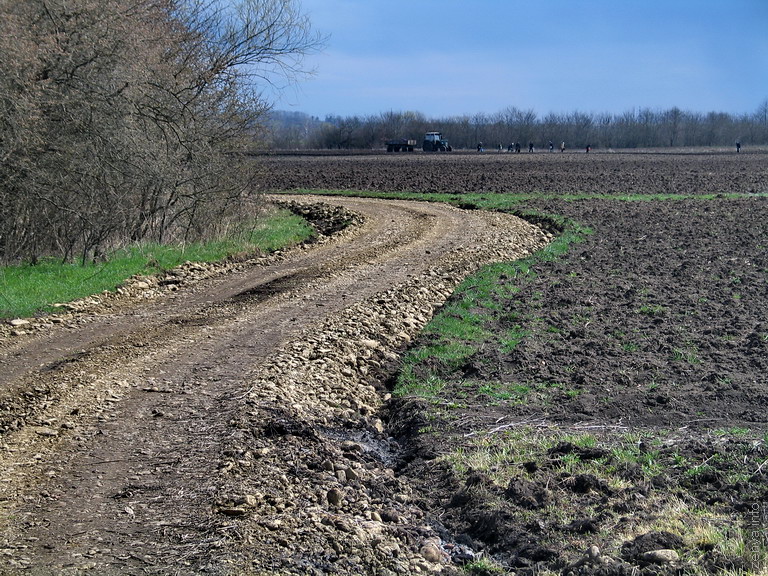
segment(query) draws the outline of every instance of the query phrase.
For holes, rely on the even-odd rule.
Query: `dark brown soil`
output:
[[[473,361],[482,378],[521,382],[560,383],[580,392],[576,398],[562,397],[542,412],[541,407],[519,407],[520,414],[542,414],[560,421],[605,420],[630,426],[683,426],[711,429],[713,422],[745,427],[762,426],[766,422],[768,358],[768,292],[766,282],[768,267],[768,198],[688,200],[622,202],[609,200],[528,202],[525,207],[566,216],[591,228],[592,233],[557,261],[536,264],[531,270],[536,277],[528,279],[514,299],[502,301],[503,312],[492,331],[503,334],[505,317],[514,316],[532,334],[511,352],[483,351]]]
[[[686,194],[749,193],[768,192],[768,172],[765,149],[739,154],[729,152],[696,150],[686,153],[656,152],[621,152],[509,154],[505,153],[395,154],[328,156],[324,155],[280,156],[261,157],[265,176],[261,181],[265,190],[311,189],[316,190],[406,191],[425,193],[454,193],[585,194],[596,193],[610,195],[643,194]]]
[[[543,574],[548,573],[600,574],[759,573],[763,559],[736,549],[734,541],[750,547],[749,512],[768,501],[767,461],[768,351],[768,163],[764,154],[740,155],[702,152],[679,154],[631,153],[603,154],[467,155],[269,159],[277,165],[275,186],[417,192],[544,194],[521,201],[519,211],[561,216],[591,230],[561,258],[535,262],[526,278],[501,276],[498,281],[513,296],[497,297],[495,312],[486,311],[485,329],[492,334],[461,367],[425,361],[420,368],[424,377],[438,376],[445,388],[429,398],[406,398],[393,405],[392,431],[407,448],[400,473],[422,488],[422,505],[443,529],[455,562],[479,573]],[[456,453],[502,453],[515,443],[527,446],[525,455],[508,455],[489,466],[468,467]],[[527,334],[512,350],[501,341],[512,327]],[[653,559],[658,549],[675,549],[675,561]],[[416,348],[437,343],[427,334],[414,343]],[[564,199],[565,195],[598,195],[587,199]],[[670,193],[691,198],[650,198]]]
[[[558,571],[576,562],[588,545],[597,545],[619,560],[612,565],[580,566],[578,574],[658,573],[659,565],[642,566],[636,549],[675,548],[688,562],[665,567],[670,574],[684,566],[712,574],[749,567],[743,556],[724,553],[711,538],[682,540],[673,545],[622,543],[614,537],[617,530],[645,538],[656,518],[673,515],[664,509],[673,499],[708,512],[736,531],[752,507],[768,500],[768,477],[765,473],[768,393],[768,300],[767,199],[763,198],[634,202],[608,200],[529,202],[526,207],[570,217],[594,231],[559,260],[535,264],[526,280],[502,279],[500,283],[521,289],[513,298],[498,300],[499,312],[488,318],[485,329],[502,336],[513,322],[529,334],[510,352],[495,338],[481,345],[470,361],[454,370],[438,367],[439,376],[448,382],[439,398],[458,399],[459,406],[429,419],[430,434],[418,436],[414,462],[405,468],[419,478],[444,468],[427,463],[497,429],[521,430],[542,437],[537,451],[496,465],[516,468],[508,486],[492,482],[488,472],[467,473],[446,484],[440,502],[449,503],[442,520],[523,575],[545,566]],[[567,461],[601,461],[600,465],[583,468],[621,476],[621,488],[610,488],[602,478],[567,470]],[[488,381],[522,393],[509,399],[480,389]],[[594,446],[558,440],[564,433],[594,439]],[[628,442],[637,442],[635,458],[623,459],[615,451],[628,449]],[[431,408],[420,408],[426,421]],[[429,336],[418,343],[429,346]]]

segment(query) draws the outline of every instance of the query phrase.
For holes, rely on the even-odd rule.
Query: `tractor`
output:
[[[427,132],[424,137],[422,148],[424,152],[451,151],[452,149],[447,140],[442,138],[442,133],[438,132]]]

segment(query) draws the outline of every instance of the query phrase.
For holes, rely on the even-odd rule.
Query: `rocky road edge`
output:
[[[489,234],[442,259],[418,277],[348,308],[289,342],[253,375],[241,417],[234,422],[230,443],[222,449],[222,480],[216,505],[219,515],[237,519],[242,545],[239,559],[230,559],[248,574],[380,574],[459,573],[458,566],[475,558],[475,551],[454,540],[425,505],[427,495],[419,495],[396,471],[407,438],[391,438],[387,421],[404,416],[390,413],[395,405],[384,383],[396,373],[401,352],[462,280],[485,264],[522,258],[543,247],[552,236],[519,219],[504,214],[484,213]]]

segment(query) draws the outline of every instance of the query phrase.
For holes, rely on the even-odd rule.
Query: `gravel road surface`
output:
[[[387,433],[387,378],[397,366],[398,355],[462,279],[483,264],[522,257],[544,246],[550,237],[517,217],[415,202],[280,196],[295,207],[320,203],[331,213],[346,215],[356,224],[317,243],[274,256],[220,267],[188,265],[168,277],[132,280],[118,295],[103,295],[72,306],[57,317],[7,326],[0,333],[0,574],[400,574],[453,572],[439,524],[413,503],[412,488],[394,472],[399,447]]]

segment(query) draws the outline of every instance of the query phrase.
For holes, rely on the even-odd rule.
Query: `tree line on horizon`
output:
[[[252,185],[257,171],[248,156],[269,108],[258,87],[276,77],[288,80],[301,73],[301,57],[323,43],[313,32],[295,0],[0,0],[3,33],[0,37],[0,193],[0,263],[33,262],[53,255],[65,261],[97,259],[107,252],[135,242],[193,241],[212,237],[257,208]]]
[[[299,112],[272,111],[269,116],[270,146],[275,149],[382,149],[386,140],[398,138],[416,139],[420,147],[423,135],[428,131],[441,131],[454,149],[475,149],[480,142],[489,149],[501,145],[505,150],[510,144],[519,143],[526,150],[530,142],[537,148],[543,148],[551,141],[557,149],[563,141],[567,148],[584,148],[588,145],[593,148],[616,149],[671,147],[731,146],[738,142],[743,145],[768,145],[768,97],[754,113],[738,115],[719,112],[700,113],[682,110],[676,107],[665,110],[639,108],[620,113],[549,113],[541,117],[532,109],[523,110],[513,106],[494,114],[463,115],[441,118],[427,118],[423,113],[408,111],[391,111],[369,116],[327,116],[324,120]]]

